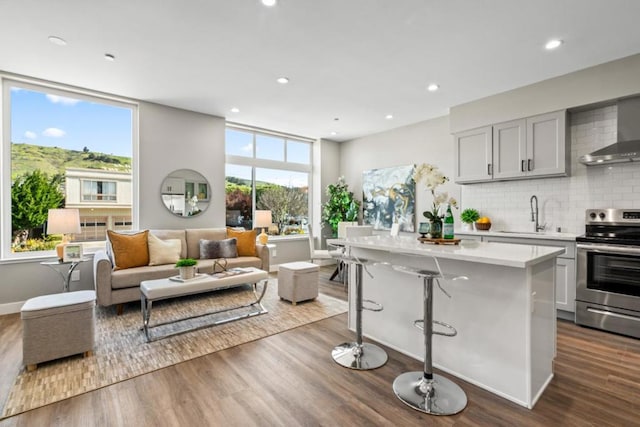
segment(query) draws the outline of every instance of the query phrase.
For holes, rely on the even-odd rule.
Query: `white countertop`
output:
[[[506,237],[518,238],[539,239],[554,240],[571,241],[575,241],[577,235],[572,233],[550,232],[546,231],[538,232],[514,231],[492,231],[494,230],[483,231],[479,230],[473,231],[455,230],[455,236],[483,236]]]
[[[448,244],[444,245],[438,245],[427,243],[420,243],[416,237],[403,236],[393,237],[386,235],[378,235],[374,236],[356,237],[345,239],[328,239],[328,243],[335,242],[345,246],[351,247],[417,255],[422,255],[446,259],[450,259],[520,268],[524,268],[555,257],[565,252],[564,248],[544,246],[488,242],[488,243],[471,240],[462,240],[459,245]]]

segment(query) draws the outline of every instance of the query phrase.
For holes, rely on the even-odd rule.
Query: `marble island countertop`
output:
[[[520,268],[525,268],[555,257],[565,252],[564,248],[547,246],[484,242],[473,240],[463,240],[457,245],[450,244],[438,245],[427,243],[421,243],[414,237],[407,236],[393,237],[386,235],[377,235],[373,236],[357,237],[336,240],[343,245],[349,247],[368,249],[433,257]],[[331,244],[331,240],[326,241]]]
[[[463,230],[455,230],[456,237],[463,238],[463,236],[483,236],[506,237],[518,238],[539,239],[552,240],[575,241],[577,235],[573,233],[568,233],[547,231],[535,232],[531,231],[489,230],[485,231],[481,230],[473,230],[469,231]]]

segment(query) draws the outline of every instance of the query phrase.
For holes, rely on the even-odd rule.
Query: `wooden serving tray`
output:
[[[452,239],[436,238],[438,239],[431,238],[427,238],[419,237],[418,240],[422,243],[443,244],[451,244],[458,245],[461,240],[456,238]]]

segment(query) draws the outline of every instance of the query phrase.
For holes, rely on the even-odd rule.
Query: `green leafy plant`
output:
[[[462,211],[460,217],[462,222],[465,223],[469,224],[473,223],[478,220],[480,216],[477,210],[471,208],[467,208]]]
[[[194,266],[197,264],[197,260],[190,258],[183,258],[185,259],[180,259],[176,264],[175,266],[178,268],[181,267],[187,267]]]
[[[340,177],[337,183],[328,185],[326,192],[328,196],[327,202],[323,205],[322,210],[323,214],[322,219],[331,226],[334,235],[338,233],[338,223],[344,221],[356,221],[357,219],[360,206],[360,202],[354,198],[353,192],[349,191],[348,186],[344,181],[344,177]]]

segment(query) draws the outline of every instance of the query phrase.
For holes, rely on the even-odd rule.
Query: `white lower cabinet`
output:
[[[458,232],[455,236],[460,236],[466,239],[480,240],[484,242],[497,242],[517,244],[545,246],[559,246],[565,248],[565,253],[556,258],[556,309],[574,313],[575,309],[576,285],[576,262],[575,258],[576,254],[575,242],[564,240],[557,240],[515,237],[491,236],[487,235],[479,237],[477,233],[467,235],[462,232]]]

